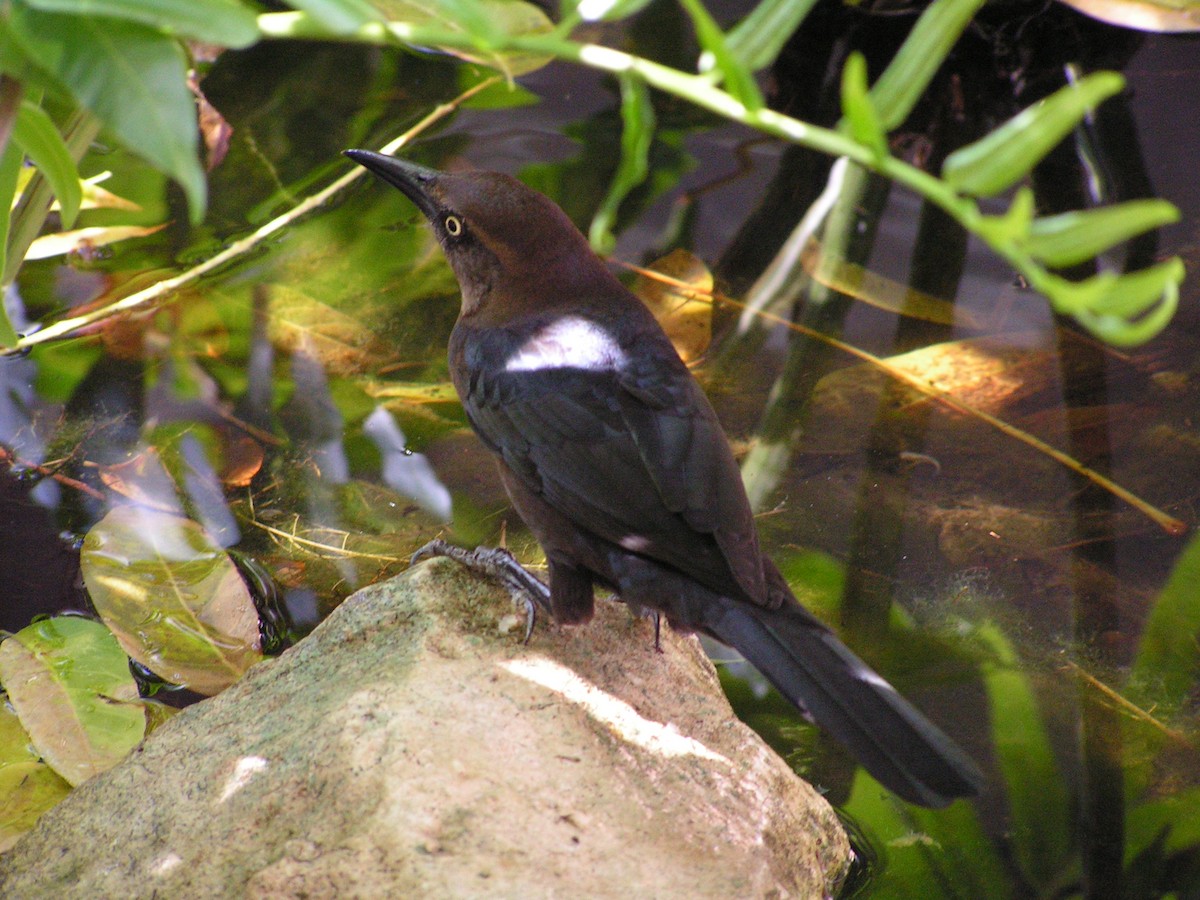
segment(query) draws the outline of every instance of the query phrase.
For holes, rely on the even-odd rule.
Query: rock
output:
[[[571,629],[541,623],[527,647],[507,596],[446,560],[434,560],[353,595],[307,638],[277,659],[265,661],[220,695],[191,707],[155,731],[128,760],[87,782],[51,811],[0,862],[0,897],[137,897],[813,897],[828,894],[846,869],[849,846],[832,808],[730,712],[711,665],[695,640],[663,632],[663,653],[655,653],[651,626],[616,603],[602,602],[591,626]]]

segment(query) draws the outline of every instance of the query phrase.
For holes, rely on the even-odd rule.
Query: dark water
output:
[[[774,312],[900,364],[964,401],[1059,448],[1189,527],[1179,535],[1042,453],[781,325],[738,326],[739,308],[718,302],[711,349],[699,371],[744,462],[765,543],[802,598],[980,760],[990,775],[986,795],[935,813],[896,803],[736,664],[723,673],[738,711],[831,797],[860,833],[869,896],[1194,896],[1200,887],[1200,762],[1195,751],[1196,647],[1149,653],[1143,633],[1193,636],[1200,625],[1200,550],[1188,548],[1200,489],[1195,278],[1170,331],[1143,348],[1116,352],[1059,321],[999,262],[913,198],[866,178],[847,232],[839,282],[788,298]],[[457,289],[411,205],[366,180],[143,321],[3,362],[27,418],[9,428],[22,457],[98,487],[102,470],[193,431],[217,470],[248,466],[248,484],[226,479],[223,498],[189,510],[276,581],[300,632],[356,587],[404,569],[407,553],[438,533],[464,543],[497,541],[503,527],[519,555],[535,554],[455,403],[416,398],[414,385],[445,387],[444,343],[457,313]],[[223,57],[203,87],[234,128],[229,156],[211,175],[212,209],[203,226],[189,230],[179,195],[116,152],[89,157],[90,171],[113,170],[111,188],[140,200],[145,223],[172,222],[162,233],[91,257],[29,264],[18,286],[32,320],[143,285],[208,257],[347,170],[342,148],[379,146],[477,78],[453,63],[367,49],[275,46]],[[1181,207],[1184,220],[1128,254],[1141,260],[1193,251],[1200,205],[1194,161],[1200,141],[1199,44],[1193,39],[1121,35],[1061,14],[1046,19],[982,22],[901,137],[906,153],[934,161],[1060,83],[1064,63],[1122,68],[1132,91],[1040,170],[1035,183],[1047,212],[1155,192]],[[680,246],[707,262],[727,296],[744,298],[826,182],[830,161],[766,140],[659,97],[652,180],[622,206],[615,259],[642,265]],[[408,154],[426,164],[506,170],[554,196],[583,228],[605,192],[620,149],[616,90],[587,71],[555,65],[522,79],[523,105],[497,92],[421,137]],[[19,629],[36,614],[84,606],[75,551],[59,532],[84,533],[105,505],[61,480],[4,478],[4,628]],[[836,37],[797,42],[769,83],[777,104],[820,123],[837,118],[827,80],[850,45],[885,54],[903,27],[829,13]],[[955,305],[951,316],[897,316],[901,288],[851,289],[845,280],[865,269]],[[385,476],[401,446],[428,459],[413,488]],[[221,423],[232,418],[260,431],[248,459]],[[381,439],[382,403],[404,436]]]

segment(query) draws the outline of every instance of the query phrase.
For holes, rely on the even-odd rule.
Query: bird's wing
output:
[[[667,344],[670,359],[654,346],[629,355],[636,361],[620,371],[561,368],[477,375],[462,400],[474,427],[522,483],[585,530],[626,549],[670,564],[724,595],[768,604],[756,532],[737,469],[723,432],[705,396]]]

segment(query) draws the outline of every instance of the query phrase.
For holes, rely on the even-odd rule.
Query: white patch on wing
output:
[[[599,325],[582,317],[567,316],[550,323],[532,336],[507,360],[505,371],[534,371],[559,368],[575,368],[596,371],[619,369],[625,363],[625,354],[613,338]]]
[[[650,549],[651,543],[646,537],[637,535],[628,535],[621,538],[617,543],[623,548],[635,552],[644,553]]]

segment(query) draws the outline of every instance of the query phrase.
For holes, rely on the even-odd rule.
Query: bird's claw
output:
[[[411,557],[411,564],[430,558],[442,556],[452,559],[478,574],[500,583],[509,593],[513,600],[524,607],[527,616],[523,641],[528,644],[535,626],[538,607],[550,613],[550,593],[546,585],[524,568],[507,549],[501,548],[478,547],[470,550],[450,544],[440,539],[434,539],[417,550]]]

